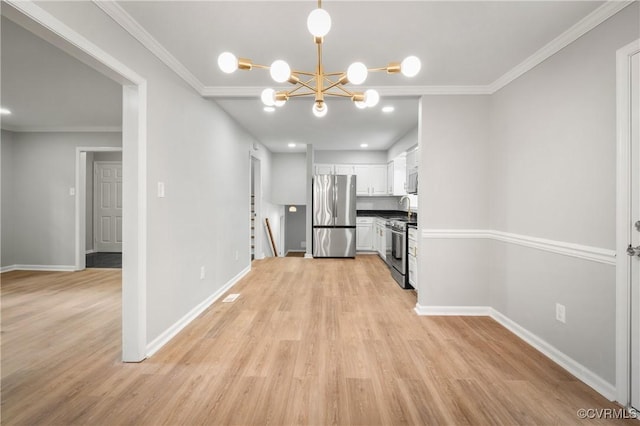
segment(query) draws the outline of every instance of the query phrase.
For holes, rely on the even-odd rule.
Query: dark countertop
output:
[[[407,212],[399,210],[357,210],[357,216],[362,217],[377,217],[389,219],[392,218],[407,218]],[[412,218],[414,221],[418,218],[415,212],[412,212]]]

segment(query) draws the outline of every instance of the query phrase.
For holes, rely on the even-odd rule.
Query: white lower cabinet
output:
[[[374,237],[375,241],[374,245],[375,251],[377,251],[379,255],[382,259],[386,259],[386,220],[382,219],[375,219],[374,232]]]
[[[374,234],[373,229],[373,218],[367,217],[358,217],[356,223],[356,249],[362,251],[369,251],[373,250],[373,238]]]
[[[418,281],[417,251],[417,246],[418,242],[417,235],[417,229],[413,228],[409,228],[408,233],[408,273],[409,277],[408,280],[410,285],[412,286],[418,291],[417,285]]]

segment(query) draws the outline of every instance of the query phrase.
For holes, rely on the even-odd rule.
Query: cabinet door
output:
[[[315,174],[334,174],[334,165],[330,164],[315,164]]]
[[[357,224],[356,230],[357,230],[356,242],[356,246],[357,250],[365,250],[369,251],[372,250],[373,244],[373,226],[372,222],[367,224]]]
[[[370,183],[371,179],[370,174],[371,170],[369,165],[353,165],[354,172],[357,176],[356,187],[356,195],[370,195],[370,189],[371,185]]]
[[[387,164],[387,194],[389,195],[393,195],[394,193],[394,186],[395,172],[394,174],[395,163],[396,162],[392,161]]]
[[[409,278],[408,280],[410,285],[412,285],[417,292],[417,284],[418,280],[417,273],[418,270],[417,265],[417,261],[416,257],[412,256],[408,256],[408,268]]]
[[[407,165],[405,156],[400,156],[393,160],[393,178],[387,177],[392,180],[393,190],[393,194],[398,196],[407,195],[406,188],[406,181]]]
[[[387,169],[386,165],[370,165],[369,179],[370,187],[370,195],[387,195]]]
[[[334,170],[335,174],[340,175],[350,175],[354,174],[354,165],[337,164],[335,165],[334,166]]]

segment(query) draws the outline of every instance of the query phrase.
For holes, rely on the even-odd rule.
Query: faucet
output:
[[[406,195],[405,195],[401,197],[399,201],[399,204],[402,205],[403,201],[407,200],[407,208],[408,220],[411,221],[411,204],[410,206],[411,201],[409,197]]]

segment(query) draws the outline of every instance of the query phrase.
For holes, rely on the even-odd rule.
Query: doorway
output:
[[[122,268],[122,188],[123,184],[122,163],[122,152],[87,152],[86,190],[86,250],[86,268]]]
[[[147,100],[147,81],[130,68],[104,51],[36,4],[31,2],[2,3],[2,15],[108,77],[122,85],[122,144],[124,173],[127,177],[127,181],[123,188],[123,205],[128,206],[123,218],[124,254],[122,278],[122,360],[126,362],[138,362],[146,358],[146,225],[147,211],[146,178]],[[84,264],[84,252],[80,257],[78,247],[85,247],[85,241],[80,240],[81,231],[79,225],[83,218],[79,219],[79,197],[76,197],[75,246],[76,250],[75,269]],[[80,170],[81,148],[76,150],[76,171]],[[80,187],[79,173],[76,173],[75,189]],[[83,158],[86,163],[86,150]]]
[[[258,231],[261,229],[261,204],[262,194],[261,165],[260,159],[251,155],[250,158],[250,215],[249,219],[250,233],[250,239],[249,243],[250,249],[250,256],[252,261],[256,259],[263,259],[264,257],[262,246],[262,233]]]
[[[639,249],[638,254],[631,260],[631,284],[630,288],[631,304],[631,321],[630,326],[631,330],[631,361],[630,365],[631,375],[631,388],[630,405],[640,413],[640,51],[632,55],[630,60],[631,68],[630,93],[631,93],[630,112],[631,124],[630,128],[631,144],[631,217],[634,224],[631,230],[630,245]]]
[[[640,39],[617,51],[617,136],[618,140],[617,153],[618,164],[617,181],[617,211],[616,314],[616,385],[618,402],[634,409],[639,413],[640,407]]]

